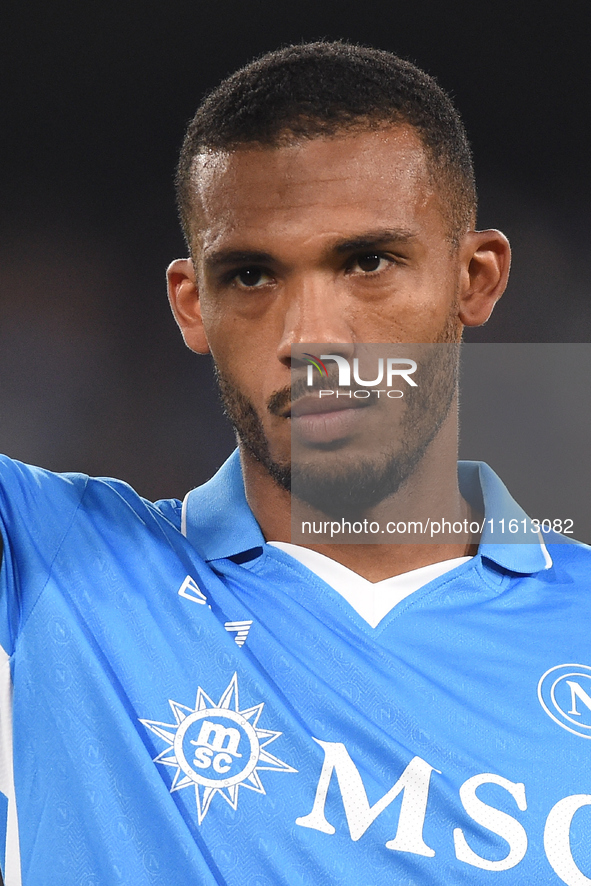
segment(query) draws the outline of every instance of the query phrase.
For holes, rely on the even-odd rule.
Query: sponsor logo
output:
[[[179,595],[194,602],[201,604],[207,604],[207,599],[193,578],[189,575],[187,575],[180,587],[178,591]]]
[[[360,840],[379,816],[385,813],[392,802],[401,795],[397,828],[385,845],[386,849],[431,858],[436,857],[436,849],[425,842],[423,832],[430,800],[431,786],[441,772],[416,755],[400,774],[394,784],[379,798],[372,791],[374,803],[370,802],[360,772],[344,744],[313,739],[323,751],[323,759],[311,811],[306,815],[296,818],[296,825],[323,833],[329,839],[337,833],[337,827],[327,819],[327,813],[334,818],[342,836],[347,829],[352,842]],[[512,781],[494,772],[472,775],[459,787],[459,798],[464,811],[474,824],[453,827],[452,836],[456,859],[466,865],[491,872],[504,872],[516,867],[524,858],[528,849],[528,836],[520,815],[528,810],[525,783]],[[547,860],[559,879],[568,886],[583,886],[591,881],[578,867],[571,846],[571,827],[574,816],[581,809],[591,806],[591,794],[576,794],[559,799],[547,814],[543,835],[543,844]],[[483,856],[480,852],[487,844],[481,840],[479,846],[474,838],[483,831],[501,838],[505,845],[505,854],[498,857],[491,840]],[[478,792],[487,785],[495,785],[495,793],[488,798],[505,796],[505,806],[515,811],[515,815],[489,804]],[[339,792],[345,816],[337,819],[335,802]],[[451,782],[446,778],[446,793]],[[526,882],[523,878],[511,882]],[[444,819],[451,824],[447,814]]]
[[[538,685],[538,696],[541,706],[551,719],[565,730],[584,738],[591,739],[591,666],[579,664],[562,664],[549,669],[541,678]]]
[[[224,624],[225,630],[229,633],[234,635],[234,640],[239,647],[243,646],[247,638],[250,629],[252,625],[252,620],[246,621],[229,621]]]
[[[167,747],[153,761],[176,769],[170,792],[193,786],[195,792],[199,825],[203,821],[216,794],[220,795],[233,809],[237,809],[239,788],[243,787],[261,794],[266,793],[258,771],[297,772],[291,766],[269,753],[266,747],[283,733],[258,727],[264,702],[240,711],[237,677],[235,673],[219,701],[215,703],[199,686],[194,709],[169,699],[175,722],[170,724],[141,718],[140,722],[167,743]]]

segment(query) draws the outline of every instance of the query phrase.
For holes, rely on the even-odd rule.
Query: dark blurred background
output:
[[[340,37],[397,51],[431,72],[454,97],[465,118],[474,149],[481,205],[480,225],[501,227],[513,241],[514,265],[510,287],[489,325],[468,337],[473,342],[585,342],[591,339],[590,231],[591,166],[588,160],[591,7],[586,1],[561,3],[471,2],[284,0],[201,0],[146,3],[135,0],[12,3],[4,12],[0,38],[2,117],[0,168],[2,179],[0,265],[0,451],[54,469],[120,476],[150,498],[177,496],[208,477],[233,446],[233,438],[218,405],[209,360],[186,351],[165,303],[164,269],[170,260],[185,253],[174,206],[172,177],[183,132],[204,91],[257,54],[289,42]]]

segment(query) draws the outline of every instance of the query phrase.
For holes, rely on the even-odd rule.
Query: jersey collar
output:
[[[493,470],[484,462],[460,461],[458,465],[458,478],[460,490],[465,499],[478,510],[484,510],[485,519],[478,554],[512,572],[530,574],[548,569],[553,565],[541,533],[532,533],[531,521],[527,514],[512,497],[503,483]],[[499,539],[500,520],[504,520],[504,533],[511,538],[511,542],[503,544],[493,540],[493,526],[496,531],[494,535]],[[517,528],[517,533],[509,533],[509,524],[514,521],[513,526]]]
[[[265,539],[246,499],[238,449],[229,458],[209,481],[189,492],[183,502],[181,531],[206,561],[233,557],[265,544]]]
[[[182,532],[206,562],[234,557],[265,545],[265,539],[246,499],[238,450],[236,450],[214,476],[206,483],[188,493],[183,503],[182,520]],[[463,461],[458,464],[459,483],[462,494],[477,510],[484,506],[485,520],[479,551],[481,556],[512,572],[530,574],[547,569],[553,564],[542,539],[521,528],[529,519],[521,507],[517,504],[495,472],[483,462]],[[505,544],[493,543],[490,519],[495,527],[502,518],[507,526],[510,520],[517,520],[518,532],[512,536],[512,542]]]

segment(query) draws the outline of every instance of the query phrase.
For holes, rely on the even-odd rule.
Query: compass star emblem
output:
[[[218,702],[214,702],[199,686],[194,709],[169,699],[175,722],[171,724],[144,719],[139,721],[167,743],[167,747],[153,761],[176,769],[170,792],[193,786],[195,790],[199,825],[204,820],[215,794],[220,794],[233,809],[237,808],[239,787],[243,787],[262,794],[266,793],[258,773],[262,770],[289,772],[298,771],[268,752],[265,748],[283,733],[261,728],[258,724],[265,702],[241,711],[239,707],[238,681],[236,672]]]

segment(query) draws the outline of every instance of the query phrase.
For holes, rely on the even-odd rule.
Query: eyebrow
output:
[[[404,244],[409,242],[418,237],[416,233],[410,230],[404,229],[382,229],[365,233],[357,237],[342,241],[334,247],[337,253],[347,253],[360,250],[382,247],[391,243]]]
[[[239,250],[228,250],[222,249],[209,254],[204,257],[204,264],[208,267],[213,269],[228,265],[251,264],[268,264],[274,262],[274,260],[270,253],[261,251]]]
[[[365,232],[356,237],[338,242],[330,246],[329,251],[334,251],[338,254],[346,254],[360,250],[380,248],[390,244],[406,244],[417,238],[417,233],[407,229],[394,228]],[[273,264],[277,261],[271,254],[263,251],[249,250],[220,249],[204,256],[204,263],[208,268],[213,270],[222,267],[236,265],[261,264],[268,265]]]

